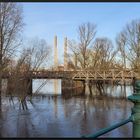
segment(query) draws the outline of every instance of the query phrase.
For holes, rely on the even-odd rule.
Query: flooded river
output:
[[[32,103],[27,100],[28,110],[19,109],[19,103],[17,97],[13,97],[13,100],[11,100],[7,97],[2,97],[2,106],[0,116],[0,137],[42,137],[40,138],[49,137],[80,137],[84,135],[91,134],[95,133],[102,128],[107,127],[122,120],[127,119],[131,114],[131,107],[134,105],[126,99],[122,98],[121,99],[117,98],[99,98],[91,97],[87,95],[83,96],[61,96],[61,81],[58,81],[57,86],[57,93],[55,88],[56,86],[53,81],[47,82],[47,86],[41,89],[41,94],[32,98]],[[132,126],[131,122],[129,123],[101,136],[102,137],[132,137]],[[131,94],[132,90],[131,86],[127,86],[125,90],[119,86],[114,88],[108,87],[107,89],[108,93],[109,91],[117,97],[126,92],[125,95],[127,96]],[[33,85],[34,89],[34,93],[37,89],[36,87],[39,85],[38,81],[34,81]]]

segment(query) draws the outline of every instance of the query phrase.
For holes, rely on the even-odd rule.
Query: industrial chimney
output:
[[[57,36],[55,34],[54,41],[54,67],[56,71],[58,66],[58,62],[57,49]]]
[[[67,70],[67,37],[65,37],[64,40],[64,70]]]

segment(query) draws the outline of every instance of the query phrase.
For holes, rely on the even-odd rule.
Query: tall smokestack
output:
[[[77,67],[77,55],[75,53],[73,57],[73,62],[76,70]]]
[[[67,37],[65,37],[64,40],[64,70],[67,70]]]
[[[56,70],[58,66],[58,62],[57,49],[57,36],[55,34],[54,41],[54,66]]]

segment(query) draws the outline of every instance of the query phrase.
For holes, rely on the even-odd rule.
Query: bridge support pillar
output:
[[[61,82],[61,91],[62,95],[67,95],[65,94],[69,95],[67,94],[71,95],[69,94],[74,95],[74,94],[77,95],[82,93],[82,87],[81,89],[82,85],[82,82],[80,81],[68,80],[64,80],[64,78]]]
[[[87,78],[85,81],[85,95],[89,95],[90,93],[89,84],[89,80]]]

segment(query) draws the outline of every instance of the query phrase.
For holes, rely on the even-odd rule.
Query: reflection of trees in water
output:
[[[128,102],[121,101],[123,102],[121,102],[121,106],[123,110],[123,111],[120,117],[119,116],[119,120],[121,118],[126,118],[126,116],[130,116],[131,115],[131,111],[128,110],[128,108],[131,108],[129,104],[128,103]],[[130,124],[127,124],[119,128],[118,130],[121,135],[126,134],[127,135],[129,131],[129,128],[132,127],[132,124],[128,123]],[[131,135],[133,133],[130,133],[130,137]],[[125,99],[124,98],[124,100],[125,100]],[[128,114],[128,112],[129,112],[129,113]]]
[[[86,95],[93,96],[93,97],[100,96],[106,96],[118,98],[126,98],[128,94],[127,95],[127,90],[125,90],[129,87],[125,85],[123,85],[109,84],[104,81],[105,82],[101,81],[98,81],[97,84],[95,80],[95,82],[91,81],[89,83],[90,85],[85,87],[86,91]],[[63,87],[62,94],[63,95],[66,97],[67,95],[68,99],[70,97],[84,95],[83,91],[84,92],[82,89],[83,87],[79,88],[78,90],[78,88],[74,89],[75,88],[67,89],[68,88],[64,89]],[[130,89],[132,92],[132,87],[130,86],[131,87]]]
[[[92,132],[89,133],[95,133],[99,130],[103,128],[107,127],[115,123],[125,119],[129,116],[130,116],[127,112],[128,112],[126,108],[130,108],[130,106],[127,106],[128,104],[126,100],[124,98],[123,100],[111,99],[104,98],[99,100],[100,99],[95,98],[95,99],[88,98],[87,107],[86,105],[87,110],[85,114],[87,113],[90,117],[90,124],[88,126],[89,128],[91,123],[93,125]],[[93,106],[93,110],[91,111],[93,112],[92,114],[90,109],[89,111],[88,108],[89,102],[91,106],[89,107]],[[84,127],[86,130],[86,125],[85,125],[83,125],[81,129],[84,130]],[[116,130],[119,133],[123,128]],[[114,133],[113,132],[109,132],[110,136]],[[130,128],[127,128],[128,132],[130,131]],[[85,122],[87,125],[88,121],[87,122],[85,120]],[[92,116],[91,118],[90,114],[91,112]],[[127,127],[126,125],[124,128]],[[125,133],[127,132],[125,131],[124,131]],[[106,136],[108,135],[107,133]],[[94,109],[94,113],[93,111]],[[129,112],[131,112],[130,110]],[[87,118],[89,118],[88,116]],[[86,134],[88,134],[87,132]]]
[[[80,136],[88,134],[96,133],[98,130],[108,126],[127,118],[131,112],[130,107],[131,109],[131,104],[126,101],[128,100],[120,99],[116,99],[104,97],[100,97],[82,96],[69,97],[63,98],[56,96],[51,95],[46,97],[42,96],[42,97],[38,95],[39,96],[37,96],[33,98],[33,102],[34,106],[29,105],[31,103],[27,102],[29,109],[27,110],[23,110],[22,108],[19,110],[16,108],[19,114],[20,115],[16,115],[17,119],[12,119],[14,120],[13,127],[17,132],[13,132],[18,136],[21,137],[25,136],[27,137],[42,136],[56,136],[61,135],[62,137],[67,134],[67,135],[78,134],[78,132]],[[116,134],[124,136],[124,132],[127,136],[126,131],[130,132],[130,127],[125,126],[116,130],[105,135],[103,136],[116,136]],[[57,103],[57,111],[55,115],[55,110],[54,105],[56,101]],[[9,133],[13,131],[9,129],[11,128],[7,128],[7,134],[11,134]],[[17,126],[16,130],[15,128],[15,122]],[[14,101],[14,104],[19,103]],[[6,131],[6,127],[5,129],[1,132]],[[124,130],[123,131],[124,127],[127,130]],[[53,135],[53,131],[56,133]],[[11,109],[15,110],[16,109],[11,108]],[[70,131],[70,133],[67,132]],[[61,112],[58,111],[63,111]]]
[[[54,96],[54,101],[53,99],[54,103],[54,112],[56,119],[57,117],[58,112],[57,105],[57,96]]]
[[[48,117],[47,119],[47,115],[43,110],[45,109],[40,108],[35,99],[35,102],[32,102],[32,108],[33,106],[32,110],[28,111],[30,110],[24,110],[20,109],[18,113],[17,128],[18,132],[17,130],[17,136],[20,137],[38,137],[42,135],[45,136],[47,136],[47,132],[46,134],[43,132],[46,132],[48,126],[47,125]],[[38,96],[39,97],[33,97],[40,101],[40,100],[44,101],[43,100],[47,101],[51,99],[47,97],[42,96],[44,97],[43,98]],[[51,100],[55,100],[54,98]],[[35,103],[36,101],[36,105]]]
[[[77,128],[75,129],[80,129],[80,135],[98,132],[96,131],[100,129],[108,126],[114,124],[115,121],[118,122],[122,119],[127,118],[127,112],[131,112],[130,110],[126,110],[126,108],[130,108],[126,102],[126,100],[110,98],[108,98],[105,96],[78,95],[74,96],[69,96],[69,94],[61,95],[62,99],[64,116],[64,122],[68,120],[68,127],[74,127],[74,125],[79,125],[75,127]],[[40,110],[39,106],[35,100],[35,102],[31,99],[38,98],[43,101],[43,100],[47,102],[51,107],[52,105],[52,113],[54,118],[57,119],[59,118],[59,107],[60,103],[58,97],[53,95],[45,97],[38,94],[39,95],[35,97],[31,96],[26,96],[26,99],[25,97],[27,107],[27,109],[25,105],[24,110],[22,106],[21,107],[20,111],[30,111],[30,107],[32,106],[32,109],[37,112]],[[32,136],[30,135],[34,133],[31,131],[32,127],[33,124],[34,128],[34,131],[36,131],[40,133],[38,129],[42,130],[43,123],[42,126],[37,126],[40,124],[35,124],[34,119],[32,120],[31,118],[35,116],[30,116],[30,119],[27,119],[21,116],[18,117],[21,117],[18,122],[20,123],[16,125],[20,125],[18,129],[21,129],[18,133],[19,136],[27,135],[28,136]],[[20,102],[15,102],[13,96],[10,96],[9,101],[10,104],[16,107],[18,105],[22,105],[17,103],[19,103]],[[118,133],[122,133],[122,132],[126,133],[126,131],[121,128],[117,130]],[[121,88],[116,86],[112,87],[112,92],[113,92],[119,88],[121,89]],[[43,118],[45,119],[42,114],[37,114],[41,116],[39,117],[38,115],[38,121]],[[106,135],[111,136],[112,132]],[[126,130],[130,131],[130,129],[126,127]],[[26,131],[32,132],[30,134],[27,132]],[[123,93],[123,87],[122,89],[121,93],[122,91]],[[23,135],[22,134],[22,130],[23,132],[24,130]],[[50,128],[52,128],[51,125]]]
[[[9,89],[6,95],[9,97],[9,103],[13,105],[14,106],[15,106],[14,103],[13,97],[17,96],[16,97],[18,98],[19,104],[19,109],[28,110],[28,103],[32,104],[33,105],[32,97],[33,95],[32,93],[28,93],[32,91],[29,91],[29,87],[31,83],[30,82],[27,84],[26,85],[26,81],[22,80],[24,81],[19,82],[15,90],[12,91],[14,92],[9,92]],[[34,94],[34,96],[40,94],[40,90],[48,83],[48,80],[42,80],[41,84],[39,84],[39,86],[36,90]]]
[[[82,108],[82,112],[81,117],[82,115],[81,122],[81,134],[88,133],[86,130],[88,130],[88,121],[87,120],[88,118],[87,114],[88,116],[87,109],[87,101],[88,101],[86,98],[84,101],[83,99]]]
[[[88,96],[84,96],[83,98],[77,97],[76,96],[74,100],[71,99],[73,98],[67,98],[63,100],[66,100],[64,104],[64,111],[67,118],[68,119],[70,119],[74,122],[80,125],[80,134],[83,135],[88,134],[95,133],[99,130],[103,128],[107,127],[115,123],[125,119],[129,116],[128,112],[130,112],[131,114],[130,106],[126,99],[121,99],[109,98],[107,97],[95,98]],[[104,136],[109,136],[119,134],[121,130],[120,129],[116,129],[118,130],[109,133]],[[75,111],[76,108],[72,106],[78,106],[78,105],[80,106],[79,110]],[[130,131],[130,128],[127,128],[128,132]],[[76,113],[74,116],[71,114]],[[79,119],[79,120],[75,117],[77,116]],[[79,101],[78,103],[78,99],[80,99]],[[124,128],[127,127],[126,125]],[[77,101],[77,102],[75,101],[76,99]],[[75,105],[72,104],[76,103],[75,104]]]
[[[23,115],[20,114],[22,113],[21,110],[19,110],[18,114],[17,118],[18,116],[17,121],[17,137],[24,137],[24,136],[28,137],[29,135],[29,130],[28,132],[29,124],[31,124],[31,120],[29,123],[28,120],[29,119],[27,114],[26,117]]]
[[[3,133],[2,129],[3,131],[3,122],[0,126],[0,137],[2,137]],[[1,107],[0,109],[0,120],[4,119],[3,118],[3,113]]]

